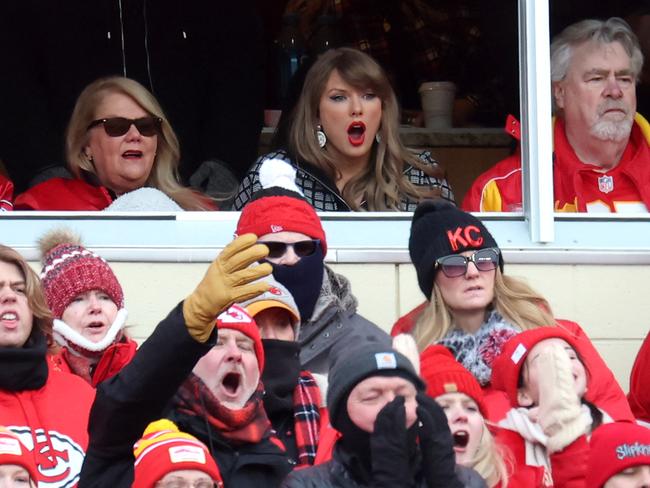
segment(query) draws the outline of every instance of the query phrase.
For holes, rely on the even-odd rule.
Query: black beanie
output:
[[[361,336],[353,336],[337,343],[330,352],[330,368],[328,381],[327,402],[331,424],[336,428],[342,412],[346,410],[347,399],[351,390],[359,383],[370,376],[398,376],[412,382],[419,391],[424,389],[425,385],[414,369],[411,361],[385,343],[372,338]]]
[[[435,260],[448,255],[459,254],[465,251],[489,248],[498,248],[498,244],[481,221],[472,215],[459,209],[451,202],[440,200],[424,200],[416,209],[413,216],[409,241],[409,251],[411,260],[416,270],[420,288],[428,300],[431,298],[435,273]],[[503,272],[503,259],[501,255],[499,264]]]

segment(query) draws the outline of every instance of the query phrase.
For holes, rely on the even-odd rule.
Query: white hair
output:
[[[632,74],[637,81],[643,66],[643,54],[638,39],[627,22],[617,17],[613,17],[606,20],[586,19],[568,26],[554,38],[550,48],[551,56],[551,79],[553,83],[561,81],[566,77],[572,58],[574,48],[587,42],[602,44],[607,44],[615,42],[619,42],[630,58],[630,65]],[[552,99],[554,112],[558,109],[555,98]]]
[[[587,19],[573,24],[564,29],[560,34],[555,37],[551,45],[551,78],[553,82],[561,81],[565,77],[569,67],[573,48],[586,42],[594,42],[602,44],[607,44],[618,41],[630,57],[632,74],[636,77],[640,74],[643,64],[643,55],[637,37],[624,19],[613,17],[606,20]]]

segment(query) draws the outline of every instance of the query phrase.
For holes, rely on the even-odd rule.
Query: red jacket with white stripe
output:
[[[562,119],[555,119],[553,175],[554,185],[554,206],[556,212],[647,212],[650,206],[650,125],[640,114],[636,114],[629,141],[618,165],[606,172],[601,172],[599,167],[581,162],[568,142]],[[514,154],[501,161],[477,178],[463,200],[462,207],[465,211],[498,212],[520,211],[522,207],[522,193],[521,154],[519,147]],[[509,115],[505,130],[516,139],[521,140],[519,121]]]
[[[13,196],[14,186],[12,181],[0,174],[0,211],[7,211],[13,209]]]

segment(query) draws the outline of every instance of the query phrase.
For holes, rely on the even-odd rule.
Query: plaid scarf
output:
[[[263,439],[270,436],[271,431],[271,425],[264,410],[262,401],[263,387],[261,381],[251,397],[241,409],[232,410],[222,405],[219,401],[203,382],[192,372],[176,393],[175,404],[179,412],[192,416],[205,417],[212,426],[218,431],[220,435],[229,440],[233,444],[258,443]]]
[[[297,466],[300,467],[310,466],[314,464],[319,440],[320,426],[321,418],[319,408],[321,404],[321,392],[316,382],[312,376],[308,371],[302,371],[299,378],[298,384],[295,389],[293,395],[295,440],[298,453]]]

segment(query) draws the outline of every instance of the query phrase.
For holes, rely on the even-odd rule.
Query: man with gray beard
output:
[[[650,207],[650,125],[636,110],[636,83],[643,64],[643,56],[637,39],[627,23],[618,17],[605,20],[583,20],[568,27],[557,36],[551,45],[551,74],[555,113],[554,126],[554,206],[556,212],[609,212],[632,213],[647,212]],[[463,209],[469,211],[522,211],[521,172],[521,154],[518,148],[516,153],[498,163],[475,181],[463,201]],[[520,140],[519,123],[512,117],[508,118],[506,130]]]

